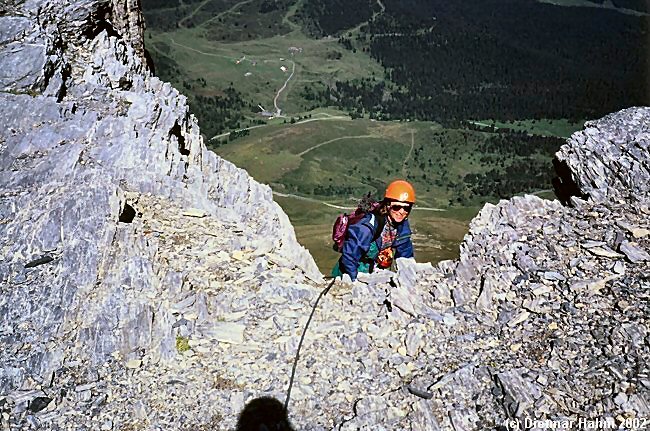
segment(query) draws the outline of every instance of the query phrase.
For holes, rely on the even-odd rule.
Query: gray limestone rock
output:
[[[29,91],[38,85],[42,78],[42,71],[46,61],[45,50],[45,46],[41,45],[35,45],[27,47],[5,48],[0,54],[0,86],[5,89],[9,89],[19,91]]]
[[[101,429],[197,429],[234,429],[239,409],[258,396],[284,399],[298,344],[315,301],[325,285],[312,257],[297,243],[288,217],[272,199],[272,190],[206,149],[183,95],[150,74],[144,61],[142,19],[135,1],[78,0],[72,3],[31,0],[6,4],[0,19],[0,236],[0,425],[4,429]],[[471,223],[457,260],[433,265],[398,258],[396,271],[377,271],[352,284],[336,283],[318,305],[299,355],[289,413],[297,430],[349,429],[495,429],[509,418],[647,417],[650,403],[648,300],[649,135],[650,108],[631,108],[589,123],[559,150],[556,161],[567,205],[526,195],[485,206]]]
[[[508,400],[505,404],[508,409],[510,414],[515,417],[536,417],[531,414],[536,400],[542,396],[542,392],[540,388],[537,384],[522,377],[526,370],[510,370],[506,372],[497,374],[497,379],[503,390],[504,396]]]
[[[646,261],[650,261],[650,254],[641,248],[637,245],[626,240],[624,240],[620,245],[621,253],[622,251],[631,263],[637,263]]]
[[[589,196],[596,201],[613,200],[627,196],[631,190],[633,199],[637,194],[646,195],[650,189],[650,168],[646,162],[648,157],[650,124],[648,117],[648,108],[638,107],[611,114],[599,120],[587,122],[584,131],[575,133],[566,145],[562,147],[556,156],[559,162],[565,164],[571,170],[571,179],[577,186],[581,194]]]

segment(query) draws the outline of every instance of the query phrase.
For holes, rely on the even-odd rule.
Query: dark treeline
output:
[[[480,143],[478,149],[481,154],[493,153],[502,156],[504,155],[526,157],[536,154],[543,155],[547,157],[554,154],[558,151],[561,145],[565,143],[565,139],[561,138],[532,135],[525,132],[519,132],[500,128],[498,133],[494,134]]]
[[[187,6],[192,5],[199,6],[197,5],[205,0],[141,0],[142,11],[146,13],[157,9],[162,9],[175,8],[175,7],[187,5]]]
[[[441,120],[471,118],[517,119],[522,118],[594,118],[625,107],[650,104],[650,98],[647,62],[649,17],[625,14],[603,8],[561,7],[539,3],[534,0],[466,0],[462,1],[422,0],[385,0],[386,11],[361,29],[372,54],[384,67],[388,78],[400,87],[378,103],[377,95],[385,89],[366,81],[340,82],[325,95],[342,107],[361,102],[364,109],[382,118],[404,118]]]
[[[531,192],[542,189],[549,189],[552,179],[555,175],[552,166],[548,161],[566,140],[560,138],[538,136],[506,129],[499,129],[496,133],[492,133],[478,141],[476,155],[481,154],[478,160],[479,166],[493,166],[488,170],[468,173],[462,178],[462,182],[452,182],[447,185],[455,190],[456,202],[449,203],[469,204],[476,199],[493,198],[508,198],[518,193],[525,192]]]
[[[141,0],[142,10],[145,12],[157,9],[161,9],[174,8],[185,4],[200,3],[202,0],[147,0]]]
[[[259,12],[262,13],[269,13],[278,10],[282,9],[283,5],[276,0],[263,0],[259,7]]]
[[[149,11],[154,9],[167,8],[173,8],[180,5],[179,0],[142,0],[141,3],[143,11]]]
[[[227,137],[228,141],[232,141],[239,138],[249,136],[251,130],[247,129],[242,129],[240,130],[234,130],[229,133]]]
[[[186,11],[178,6],[170,9],[152,10],[144,11],[143,14],[145,18],[147,29],[159,31],[172,31],[178,28],[178,22],[182,20],[185,15]]]
[[[303,23],[303,27],[308,34],[319,37],[330,35],[336,35],[343,31],[354,27],[369,20],[372,16],[374,8],[378,8],[376,0],[361,0],[357,1],[343,0],[306,0],[297,12],[295,16]]]
[[[537,161],[529,163],[517,163],[507,166],[504,170],[492,169],[484,173],[469,173],[463,179],[463,184],[458,183],[453,185],[456,190],[456,203],[464,205],[471,203],[473,199],[486,197],[502,199],[509,198],[518,193],[531,192],[542,189],[550,188],[550,182],[554,175],[553,169],[548,164]],[[465,193],[469,189],[469,194]]]
[[[150,52],[156,68],[157,75],[161,80],[170,82],[177,88],[187,95],[190,108],[199,121],[202,133],[207,137],[211,137],[228,130],[240,128],[244,117],[242,112],[251,110],[250,103],[246,103],[239,92],[233,87],[232,83],[224,89],[209,88],[207,81],[203,77],[196,80],[179,80],[184,76],[179,65],[174,60],[163,54],[160,50],[154,49]]]
[[[198,3],[202,0],[171,0],[142,0],[141,5],[147,28],[162,31],[170,31],[178,28],[177,23],[187,14],[191,7],[194,8],[193,4]]]
[[[214,136],[226,130],[230,130],[239,128],[243,119],[242,111],[250,107],[242,98],[240,93],[232,87],[228,87],[223,90],[223,96],[207,96],[197,95],[189,100],[190,107],[192,111],[197,117],[203,134],[208,137]]]
[[[183,26],[189,28],[199,25],[236,4],[237,0],[210,1],[200,6],[201,0],[142,0],[142,8],[147,28],[160,31],[171,31],[179,27],[179,22],[190,15],[198,8],[198,12],[184,22]]]

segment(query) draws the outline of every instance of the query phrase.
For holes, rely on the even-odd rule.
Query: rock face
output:
[[[143,62],[141,20],[134,2],[83,0],[70,5],[35,0],[4,2],[0,15],[0,166],[0,425],[2,429],[93,430],[228,430],[236,427],[237,415],[251,399],[268,395],[284,401],[295,352],[313,303],[324,285],[312,259],[297,243],[287,217],[272,200],[271,190],[205,149],[183,95],[150,75]],[[587,124],[584,131],[573,136],[557,155],[558,187],[569,206],[528,195],[485,207],[472,222],[458,259],[433,266],[400,259],[397,272],[379,271],[351,285],[337,283],[321,301],[304,342],[289,405],[289,416],[297,430],[428,430],[539,429],[573,422],[573,429],[598,423],[601,429],[636,428],[650,417],[650,335],[648,301],[650,294],[649,108],[632,108]]]
[[[570,178],[563,178],[564,182],[577,185],[582,194],[594,201],[602,202],[620,199],[633,200],[648,194],[650,187],[650,168],[647,160],[650,137],[650,126],[646,109],[632,109],[610,115],[600,120],[587,123],[586,129],[573,135],[570,144],[561,148],[556,157],[560,165],[567,167]]]

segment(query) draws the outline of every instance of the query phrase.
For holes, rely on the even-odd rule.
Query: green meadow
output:
[[[457,258],[459,251],[459,243],[467,232],[467,227],[470,219],[475,215],[479,208],[465,208],[461,210],[452,210],[441,212],[433,212],[416,208],[410,216],[412,226],[414,230],[413,240],[415,249],[416,259],[420,262],[431,262],[436,263],[443,260]],[[332,249],[331,235],[333,222],[343,210],[329,207],[320,202],[309,201],[276,195],[274,199],[279,203],[291,219],[299,242],[309,250],[321,270],[325,274],[329,273],[340,255]],[[346,202],[350,207],[354,206],[354,201]]]
[[[163,7],[144,12],[149,24],[145,43],[155,62],[158,74],[189,97],[190,105],[205,111],[196,113],[199,119],[210,117],[212,106],[199,98],[229,98],[228,88],[235,89],[243,104],[228,131],[204,137],[208,147],[250,173],[255,179],[272,187],[276,200],[290,217],[300,242],[309,249],[323,272],[328,272],[339,255],[331,249],[331,226],[343,208],[353,209],[361,196],[369,192],[380,199],[387,183],[396,178],[408,179],[416,188],[417,204],[411,216],[417,260],[435,262],[455,258],[469,221],[487,200],[494,202],[518,193],[541,191],[542,196],[550,197],[551,147],[541,150],[535,142],[519,141],[516,131],[532,135],[566,137],[582,126],[561,120],[501,122],[482,120],[470,122],[478,126],[494,126],[489,131],[463,126],[453,128],[429,121],[376,121],[365,118],[352,119],[348,113],[319,106],[302,92],[305,87],[318,91],[332,86],[335,82],[371,77],[383,81],[384,72],[380,65],[361,49],[347,50],[333,37],[314,38],[306,37],[293,17],[301,2],[262,2],[253,0],[213,2],[206,0],[198,2],[189,1],[172,8]],[[276,103],[282,115],[269,119],[258,114],[259,108],[276,113]],[[260,13],[263,4],[278,8]],[[358,32],[354,29],[348,36],[352,41]],[[232,107],[226,104],[222,109],[228,111]]]
[[[551,158],[535,152],[526,157],[497,151],[487,152],[483,147],[487,139],[500,139],[498,134],[471,130],[446,128],[434,122],[380,122],[367,119],[351,119],[341,113],[316,111],[306,114],[306,119],[290,123],[273,123],[250,130],[248,135],[213,145],[214,151],[248,171],[256,180],[270,185],[276,194],[275,198],[292,220],[299,239],[312,253],[323,271],[328,271],[338,256],[331,248],[331,226],[342,207],[352,210],[359,198],[368,192],[380,198],[387,183],[396,178],[406,178],[415,185],[418,205],[411,215],[418,260],[436,262],[457,257],[459,244],[467,230],[467,224],[485,202],[499,200],[500,196],[484,196],[473,192],[474,183],[468,183],[467,175],[479,176],[497,172],[504,186],[513,189],[503,191],[508,197],[518,193],[521,185],[516,178],[507,178],[512,166],[522,166],[522,175],[527,177],[530,165],[537,162],[538,169],[551,169]],[[552,193],[546,192],[545,197],[552,197]],[[545,185],[530,192],[551,186]]]
[[[571,122],[565,119],[542,119],[538,120],[522,120],[505,122],[492,120],[485,120],[471,121],[474,125],[491,126],[497,129],[505,129],[542,136],[552,136],[562,138],[568,138],[575,132],[583,129],[584,121],[575,122]]]
[[[298,115],[314,106],[300,94],[305,86],[322,89],[336,81],[372,76],[383,77],[383,72],[380,66],[366,54],[360,51],[353,53],[345,49],[333,38],[309,39],[296,30],[262,39],[218,42],[207,38],[205,29],[201,27],[181,28],[166,32],[148,31],[147,46],[157,61],[165,61],[178,72],[168,77],[178,89],[190,87],[195,94],[206,96],[222,95],[222,89],[231,84],[253,108],[259,105],[269,111],[275,111],[274,100],[285,83],[286,87],[277,98],[277,103],[283,113],[289,116]],[[248,118],[258,118],[250,112]]]

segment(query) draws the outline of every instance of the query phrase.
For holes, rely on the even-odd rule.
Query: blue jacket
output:
[[[339,261],[339,268],[342,273],[347,273],[353,281],[356,279],[360,260],[367,254],[370,249],[372,240],[379,222],[374,214],[368,214],[359,222],[348,227],[346,238],[343,246],[342,255]],[[397,236],[392,246],[395,252],[394,258],[403,257],[413,257],[413,247],[411,239],[411,231],[408,219],[397,225]],[[381,234],[375,241],[379,250],[383,249]],[[373,259],[377,256],[372,256]]]

